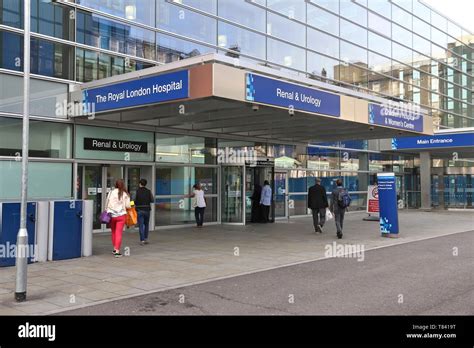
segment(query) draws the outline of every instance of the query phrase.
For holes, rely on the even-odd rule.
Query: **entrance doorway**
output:
[[[272,190],[272,203],[269,216],[270,221],[273,221],[275,217],[275,198],[274,171],[274,166],[246,166],[245,171],[245,194],[246,200],[245,204],[246,208],[245,210],[246,214],[246,223],[256,222],[260,222],[261,218],[259,202],[255,202],[253,204],[251,197],[254,196],[256,189],[260,186],[259,190],[264,187],[264,182],[268,181]]]
[[[107,230],[106,225],[101,223],[100,218],[100,214],[105,208],[107,194],[114,188],[116,180],[120,179],[124,180],[128,191],[133,195],[138,188],[139,181],[142,177],[152,184],[152,166],[127,165],[115,164],[78,164],[77,171],[77,199],[93,200],[93,226],[94,232],[103,232]]]

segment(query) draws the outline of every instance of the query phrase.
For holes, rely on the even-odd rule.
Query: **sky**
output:
[[[472,0],[422,0],[427,4],[442,14],[448,17],[473,33],[474,33],[474,1]]]

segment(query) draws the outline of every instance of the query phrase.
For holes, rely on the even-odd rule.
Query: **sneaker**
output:
[[[148,240],[146,240],[145,239],[144,244],[149,244]]]
[[[145,241],[141,241],[140,244],[141,246],[142,244],[142,246],[146,244],[146,242]]]
[[[119,258],[123,256],[120,252],[115,252],[114,255],[116,258]]]
[[[339,232],[337,234],[338,239],[342,239],[343,234]]]
[[[319,233],[323,233],[322,228],[319,224],[317,227]]]

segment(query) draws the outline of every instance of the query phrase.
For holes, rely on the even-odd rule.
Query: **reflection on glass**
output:
[[[222,169],[222,191],[221,195],[222,199],[222,222],[233,223],[243,223],[243,217],[243,168],[241,167],[224,166]]]
[[[265,10],[248,2],[244,1],[226,0],[219,0],[218,15],[223,18],[262,32],[265,32]]]
[[[267,59],[272,62],[291,68],[304,71],[305,69],[305,51],[302,49],[279,41],[272,39],[268,38],[267,41],[268,56]]]
[[[307,30],[307,47],[320,53],[333,57],[337,59],[339,58],[339,40],[336,38],[320,31],[309,28]]]
[[[218,28],[218,46],[221,47],[230,49],[252,56],[263,59],[266,57],[265,36],[257,34],[253,32],[219,21]]]
[[[157,36],[157,61],[164,63],[168,63],[192,57],[199,55],[208,53],[215,52],[215,49],[207,46],[201,45],[185,40],[179,39],[175,37],[170,36],[158,33]]]
[[[271,35],[301,46],[304,46],[306,41],[306,29],[304,25],[297,23],[279,15],[274,14],[270,12],[267,15],[267,34]]]
[[[326,77],[332,79],[338,79],[339,77],[336,72],[340,63],[339,61],[334,59],[311,52],[308,51],[307,64],[308,67],[307,72],[311,74],[319,76],[324,78]]]
[[[337,36],[339,35],[339,17],[324,10],[315,6],[308,4],[307,11],[308,12],[307,23],[312,26],[316,28],[327,32]]]

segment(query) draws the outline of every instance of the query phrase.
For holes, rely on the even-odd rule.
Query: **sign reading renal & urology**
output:
[[[256,102],[283,107],[286,107],[290,109],[316,113],[336,117],[340,117],[340,96],[333,94],[273,79],[258,75],[246,73],[246,101]]]
[[[474,133],[472,132],[470,133],[446,134],[439,134],[432,136],[410,137],[396,138],[392,138],[391,147],[393,150],[402,149],[419,149],[442,148],[461,147],[474,146]]]
[[[419,132],[423,132],[423,117],[420,108],[409,104],[390,102],[384,105],[380,105],[369,103],[369,124],[381,125],[404,130]]]
[[[186,98],[189,98],[189,74],[188,70],[175,72],[149,77],[106,86],[102,87],[94,88],[83,91],[83,99],[84,105],[94,105],[96,112],[106,111],[168,101]]]

